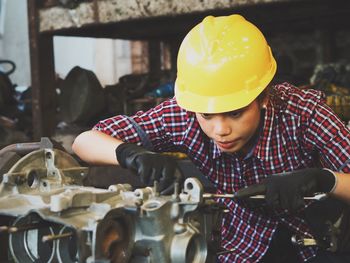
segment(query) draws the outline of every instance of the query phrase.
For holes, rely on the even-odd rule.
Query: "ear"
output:
[[[262,108],[266,109],[269,101],[269,96],[265,96],[265,97],[262,102]]]
[[[259,105],[260,103],[260,108],[262,109],[266,109],[267,106],[269,101],[269,96],[270,98],[269,93],[270,87],[267,87],[260,95],[259,93],[258,99]]]
[[[265,97],[261,100],[260,101],[260,105],[261,109],[266,109],[267,107],[268,102],[269,100],[269,96],[263,96]]]

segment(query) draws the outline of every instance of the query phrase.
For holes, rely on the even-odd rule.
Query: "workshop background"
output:
[[[278,62],[278,77],[296,85],[324,90],[328,96],[327,101],[346,123],[350,118],[349,79],[350,37],[347,18],[350,12],[348,1],[276,0],[205,1],[195,0],[188,1],[92,0],[44,0],[38,1],[0,0],[0,70],[1,74],[0,95],[0,147],[16,142],[37,140],[43,136],[52,136],[64,144],[68,151],[72,140],[78,133],[89,128],[99,119],[121,113],[130,114],[141,109],[146,109],[173,95],[173,82],[176,76],[176,52],[184,34],[207,14],[220,15],[240,13],[259,26],[265,34]]]
[[[302,88],[312,88],[324,91],[327,97],[327,102],[346,124],[350,119],[350,31],[349,26],[350,2],[346,0],[196,0],[178,1],[156,0],[0,0],[0,148],[13,143],[39,141],[41,137],[49,137],[61,144],[70,154],[72,141],[81,132],[89,129],[100,119],[118,114],[131,114],[139,110],[145,110],[172,96],[176,74],[176,58],[178,47],[187,31],[208,15],[223,15],[239,13],[257,25],[263,31],[272,49],[278,64],[277,80],[288,81]]]

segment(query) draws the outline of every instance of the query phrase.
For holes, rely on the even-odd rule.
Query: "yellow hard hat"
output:
[[[274,58],[264,36],[258,28],[239,15],[232,15],[219,17],[208,16],[187,34],[180,47],[177,60],[177,78],[175,84],[175,95],[179,106],[190,111],[202,113],[218,113],[227,112],[247,106],[263,91],[270,82],[275,74],[277,66]]]

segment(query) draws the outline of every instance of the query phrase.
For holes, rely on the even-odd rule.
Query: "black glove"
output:
[[[146,185],[152,185],[154,181],[159,181],[158,190],[163,194],[169,194],[173,187],[173,183],[176,182],[183,183],[183,176],[179,169],[177,164],[174,158],[170,156],[156,153],[149,151],[144,148],[131,143],[121,143],[116,149],[116,156],[119,163],[123,168],[127,168],[137,173],[140,177],[142,183]]]
[[[273,175],[266,178],[262,183],[250,186],[246,188],[238,190],[235,197],[240,198],[244,198],[265,193],[266,204],[274,209],[280,208],[289,210],[290,212],[294,212],[304,206],[304,196],[311,196],[317,193],[329,193],[335,187],[336,181],[335,175],[330,171],[326,169],[310,168],[301,170]]]

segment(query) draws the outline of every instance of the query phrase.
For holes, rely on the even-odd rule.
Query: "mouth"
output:
[[[236,140],[228,141],[216,141],[216,143],[220,148],[225,149],[232,149],[230,148],[234,147],[235,143],[236,145],[239,140],[240,139],[238,139],[234,139]]]

